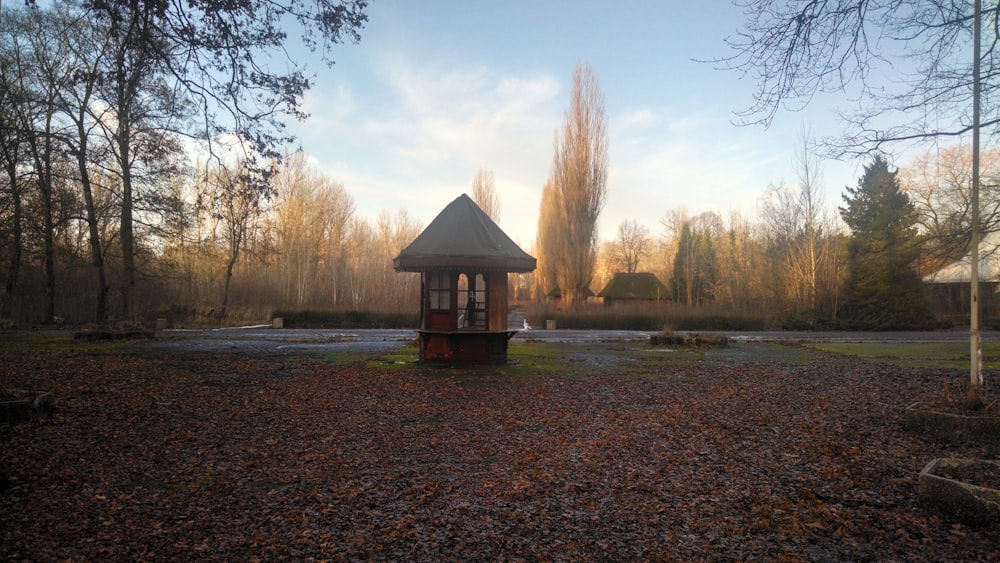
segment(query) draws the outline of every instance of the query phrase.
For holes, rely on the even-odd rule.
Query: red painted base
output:
[[[419,330],[420,361],[430,363],[454,364],[469,363],[506,363],[509,339],[518,331],[489,332],[485,331],[441,331]]]

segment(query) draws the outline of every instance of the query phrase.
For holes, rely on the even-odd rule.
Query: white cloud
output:
[[[638,127],[647,127],[662,123],[664,121],[656,112],[649,108],[640,108],[626,113],[619,120],[625,128]]]
[[[481,167],[493,170],[502,203],[501,225],[526,243],[533,239],[541,188],[550,167],[553,133],[561,120],[560,82],[545,74],[514,75],[481,65],[443,69],[418,65],[399,56],[374,58],[373,76],[385,82],[377,98],[354,97],[350,84],[333,89],[318,86],[311,96],[308,109],[313,116],[303,130],[303,147],[336,181],[341,181],[356,200],[359,214],[373,218],[379,210],[406,208],[426,225],[442,207],[461,193],[469,191],[476,171]]]
[[[645,108],[625,113],[611,124],[609,185],[607,204],[601,218],[602,238],[614,238],[618,224],[626,220],[636,220],[654,232],[659,231],[661,219],[674,209],[684,209],[691,215],[710,210],[725,215],[736,210],[749,217],[753,217],[757,199],[766,186],[755,184],[753,179],[774,169],[784,155],[766,153],[759,144],[759,136],[749,130],[733,128],[721,113],[708,111],[689,113],[668,108]]]
[[[547,138],[558,121],[558,105],[554,102],[558,91],[557,82],[550,76],[509,76],[485,67],[439,71],[431,70],[423,71],[408,66],[385,73],[392,89],[399,94],[401,111],[396,111],[392,120],[392,128],[408,130],[407,138],[399,139],[398,154],[436,166],[449,163],[476,168],[483,166],[496,168],[495,162],[511,158],[522,159],[529,156],[524,149],[538,148],[538,137]]]

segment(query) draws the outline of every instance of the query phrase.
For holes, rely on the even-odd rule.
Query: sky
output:
[[[451,201],[470,189],[479,168],[492,170],[501,204],[499,226],[526,250],[535,239],[541,190],[551,170],[554,137],[564,121],[576,65],[590,64],[605,95],[610,154],[606,204],[598,221],[601,240],[613,240],[621,223],[635,220],[656,235],[663,233],[662,219],[676,209],[693,216],[706,211],[756,218],[759,201],[769,185],[796,182],[795,158],[804,125],[818,138],[839,134],[843,126],[836,118],[837,96],[827,96],[798,111],[782,111],[770,128],[734,126],[735,113],[752,105],[755,84],[735,72],[719,70],[705,60],[733,54],[724,41],[745,21],[741,10],[728,2],[547,0],[490,2],[475,0],[372,0],[360,43],[335,46],[332,67],[307,59],[315,80],[303,107],[312,117],[290,127],[315,166],[346,188],[355,201],[356,213],[373,221],[382,210],[394,213],[402,208],[425,226]],[[864,162],[823,160],[822,179],[829,211],[835,213],[845,186],[857,186]]]

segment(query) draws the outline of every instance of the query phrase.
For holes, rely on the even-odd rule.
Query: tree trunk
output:
[[[22,257],[23,242],[22,205],[20,187],[17,176],[17,158],[8,151],[7,152],[7,172],[10,182],[10,188],[12,203],[12,244],[7,277],[5,281],[3,294],[0,300],[0,318],[10,319],[13,314],[14,293],[17,287]]]
[[[43,323],[50,324],[55,320],[54,310],[56,291],[56,285],[54,267],[54,223],[50,176],[46,179],[39,178],[39,187],[42,193],[43,201],[43,213],[44,267],[46,300],[44,314]]]
[[[123,292],[123,317],[130,320],[135,314],[135,267],[133,217],[133,191],[130,162],[130,137],[127,122],[127,112],[125,112],[118,127],[118,138],[121,181],[120,240],[124,277]]]
[[[230,293],[231,281],[233,276],[233,272],[237,258],[236,252],[233,252],[227,262],[224,286],[223,297],[218,317],[220,320],[226,317],[229,297]]]
[[[107,315],[107,302],[109,290],[105,270],[99,226],[99,219],[94,201],[91,182],[86,160],[87,146],[87,138],[82,118],[78,122],[78,130],[80,143],[77,153],[77,160],[85,203],[89,235],[89,244],[91,252],[91,263],[97,276],[98,286],[98,293],[95,305],[95,322],[102,323],[106,321]]]
[[[226,266],[226,274],[224,284],[223,298],[218,318],[221,320],[226,316],[233,272],[242,246],[243,232],[243,227],[230,225],[231,235],[229,243],[230,251]]]
[[[54,257],[55,253],[54,232],[55,226],[52,187],[52,140],[49,134],[51,130],[52,112],[48,111],[46,115],[45,127],[42,142],[42,147],[38,147],[38,138],[33,139],[33,150],[37,174],[37,184],[42,202],[43,244],[43,256],[46,300],[42,320],[44,324],[52,324],[55,319],[54,311],[55,307],[56,287]]]

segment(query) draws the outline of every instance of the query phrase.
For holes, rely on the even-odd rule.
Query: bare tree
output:
[[[815,311],[817,304],[817,289],[819,262],[822,258],[822,251],[819,244],[824,221],[823,214],[823,198],[824,194],[820,159],[813,150],[811,130],[804,127],[801,131],[795,161],[798,173],[799,189],[799,208],[801,209],[802,231],[796,254],[793,261],[797,266],[804,290],[806,303],[809,309]]]
[[[757,266],[761,263],[760,246],[751,223],[737,212],[733,212],[730,216],[725,231],[716,246],[720,272],[717,296],[717,302],[726,306],[735,311],[745,311],[755,307],[757,311],[767,310],[761,295],[761,288],[764,282]]]
[[[254,174],[247,175],[262,189],[267,189],[265,174],[272,158],[280,158],[279,148],[291,140],[282,121],[286,117],[305,119],[300,105],[311,84],[303,63],[292,56],[297,45],[318,53],[331,66],[333,47],[348,41],[359,42],[361,30],[367,21],[367,0],[239,0],[203,0],[196,2],[176,2],[165,0],[86,0],[83,4],[93,18],[106,22],[117,33],[131,36],[131,50],[148,58],[147,63],[157,72],[172,78],[177,89],[196,105],[200,120],[198,136],[211,144],[219,135],[230,133],[242,143],[241,149],[248,157],[243,164]],[[298,45],[284,26],[300,31]]]
[[[500,199],[495,190],[494,176],[492,171],[481,168],[477,173],[472,184],[472,200],[495,222],[499,222],[501,204]]]
[[[404,209],[400,209],[394,215],[384,210],[379,215],[376,222],[376,243],[375,250],[377,258],[375,264],[378,295],[382,300],[374,304],[378,310],[398,312],[405,309],[406,305],[418,302],[417,294],[415,290],[419,281],[419,276],[411,273],[403,276],[397,274],[391,265],[393,257],[397,255],[419,235],[422,229],[422,224]]]
[[[689,220],[686,209],[681,208],[669,210],[659,222],[662,229],[657,241],[657,250],[660,274],[664,280],[673,279],[674,263],[677,253],[679,240],[684,226]]]
[[[561,137],[556,138],[552,173],[556,218],[561,233],[559,242],[549,248],[555,251],[554,261],[564,308],[572,309],[585,298],[594,273],[598,240],[597,221],[606,199],[608,166],[608,136],[604,97],[596,76],[588,65],[580,63],[575,70],[570,105],[567,111]]]
[[[277,280],[283,305],[303,308],[310,305],[318,293],[323,293],[330,304],[335,304],[344,241],[350,219],[355,211],[353,201],[342,185],[328,178],[309,166],[304,154],[298,153],[284,158],[272,180],[275,194],[274,228],[275,234]]]
[[[22,74],[21,23],[8,18],[1,21],[3,27],[0,36],[0,125],[0,157],[5,177],[4,189],[0,194],[0,234],[3,242],[1,247],[6,250],[5,263],[6,269],[3,289],[0,295],[0,319],[11,319],[14,311],[15,293],[18,287],[25,246],[25,204],[27,184],[24,172],[27,167],[26,132],[20,125],[28,103],[28,97]]]
[[[32,10],[21,10],[3,18],[5,41],[5,71],[9,80],[6,85],[18,99],[18,103],[9,108],[8,119],[4,126],[15,131],[26,156],[24,169],[31,171],[25,178],[35,188],[37,196],[36,212],[25,218],[36,223],[42,237],[42,250],[46,300],[44,306],[43,323],[54,322],[56,297],[56,252],[55,233],[60,219],[57,215],[56,170],[61,163],[58,136],[60,132],[60,124],[57,118],[60,91],[69,83],[70,68],[65,63],[66,55],[59,40],[51,34],[47,14]]]
[[[99,83],[103,79],[114,42],[104,29],[87,20],[67,5],[47,13],[49,24],[60,30],[54,34],[61,43],[65,61],[71,68],[72,78],[59,92],[60,110],[72,129],[60,137],[69,154],[75,157],[76,165],[75,179],[83,196],[88,236],[91,268],[97,280],[94,319],[97,323],[104,323],[108,317],[109,284],[105,261],[104,239],[101,226],[104,215],[98,205],[99,194],[94,193],[101,188],[94,180],[95,176],[103,177],[102,171],[109,169],[109,146],[99,134],[101,120],[107,117],[103,112],[108,105],[97,101]]]
[[[614,244],[614,251],[616,262],[625,272],[632,273],[636,272],[641,261],[647,254],[652,241],[649,229],[634,220],[626,220],[618,226],[618,236]]]
[[[827,146],[833,154],[855,154],[881,149],[891,143],[961,135],[971,131],[973,122],[971,94],[974,60],[965,53],[973,39],[974,18],[973,3],[947,0],[835,0],[823,2],[793,2],[778,0],[748,0],[741,5],[748,19],[740,31],[726,40],[735,54],[715,61],[718,65],[750,76],[758,85],[753,104],[738,114],[742,122],[769,125],[782,107],[795,109],[803,107],[819,93],[845,93],[858,101],[856,109],[843,115],[848,126],[842,138],[828,140]],[[1000,122],[1000,81],[983,82],[982,128],[992,128]],[[995,44],[1000,3],[983,10],[984,28],[995,35],[986,42]],[[1000,68],[1000,50],[990,48],[983,53],[984,76],[993,76]],[[893,58],[908,63],[894,65]]]
[[[56,147],[46,158],[74,157],[74,175],[85,200],[91,252],[90,263],[98,278],[97,321],[104,321],[108,289],[105,277],[104,248],[97,226],[99,219],[93,205],[94,187],[90,179],[93,170],[113,174],[118,198],[118,232],[115,240],[120,245],[123,274],[123,315],[134,316],[136,276],[139,268],[136,256],[139,251],[137,232],[152,215],[139,217],[145,212],[141,188],[154,192],[175,174],[181,148],[171,127],[185,116],[189,108],[163,80],[162,67],[156,66],[151,44],[140,50],[138,37],[150,32],[152,12],[139,9],[129,14],[130,18],[113,23],[93,17],[83,2],[65,2],[52,7],[23,9],[7,16],[6,21],[20,17],[35,23],[35,31],[24,34],[33,47],[35,75],[50,85],[51,109],[49,140]],[[158,194],[146,203],[160,198]]]
[[[812,149],[812,137],[810,131],[804,128],[801,133],[795,160],[798,176],[798,184],[794,187],[781,184],[768,190],[760,205],[760,214],[769,235],[772,247],[781,255],[781,275],[786,292],[795,297],[795,307],[799,310],[816,311],[821,263],[824,259],[823,233],[832,222],[823,209],[823,191],[819,158]]]
[[[253,235],[257,226],[257,220],[263,212],[263,199],[258,191],[247,189],[248,173],[245,168],[238,166],[231,169],[224,166],[217,166],[204,170],[204,181],[210,191],[210,198],[207,202],[214,217],[222,228],[222,243],[224,244],[225,274],[220,308],[217,314],[218,318],[225,318],[228,309],[234,269],[241,254],[252,242]]]
[[[792,262],[803,287],[804,300],[809,310],[816,311],[816,297],[817,277],[819,270],[819,262],[822,258],[822,250],[819,246],[820,238],[825,222],[823,211],[823,181],[819,158],[812,149],[812,134],[807,128],[803,128],[799,140],[799,149],[795,154],[795,162],[798,171],[799,189],[798,205],[801,228],[797,242],[792,248]]]
[[[0,19],[3,113],[4,170],[19,177],[3,195],[8,196],[17,227],[2,226],[18,249],[3,255],[5,275],[3,311],[9,313],[25,246],[36,246],[46,285],[43,322],[54,318],[56,266],[83,271],[79,241],[89,240],[90,265],[97,277],[94,303],[98,321],[111,315],[107,301],[109,283],[103,272],[121,271],[122,316],[138,315],[137,277],[154,270],[157,254],[171,246],[152,239],[163,234],[165,211],[182,208],[164,186],[176,186],[178,136],[207,143],[217,165],[223,162],[216,145],[223,134],[243,145],[244,161],[238,184],[259,194],[268,192],[271,159],[289,138],[283,120],[288,117],[304,119],[300,103],[311,84],[304,66],[292,55],[290,27],[300,30],[303,47],[320,52],[327,63],[335,45],[357,41],[366,20],[366,0],[269,0],[177,2],[162,0],[75,0],[57,3],[28,1],[23,8],[8,8]],[[98,206],[109,193],[118,213],[110,220]],[[35,222],[41,241],[23,241],[25,232],[34,237],[35,229],[20,229]],[[72,245],[56,248],[56,230],[60,231]],[[92,180],[95,175],[114,181],[98,187]],[[19,60],[6,57],[12,49],[20,50]],[[72,216],[58,217],[55,212],[72,211]],[[78,205],[76,192],[81,192],[84,204]],[[115,257],[111,242],[121,250]]]
[[[344,288],[347,304],[351,307],[359,309],[370,302],[370,294],[374,291],[379,271],[376,236],[370,224],[366,219],[359,217],[354,217],[350,222],[348,241],[351,251],[347,256],[348,268],[346,284]]]
[[[535,247],[535,253],[537,260],[537,268],[532,277],[533,285],[533,298],[537,301],[543,301],[549,292],[553,291],[558,286],[557,271],[557,263],[561,239],[559,227],[559,218],[556,197],[556,191],[550,178],[543,187],[540,206]]]
[[[971,182],[971,149],[966,145],[961,144],[943,148],[935,148],[916,158],[900,170],[900,182],[918,213],[918,222],[926,241],[925,248],[928,259],[928,266],[932,268],[962,257],[968,252],[971,236],[971,199],[969,189]],[[980,233],[994,233],[1000,231],[1000,150],[994,149],[981,153],[982,196],[980,202]]]

